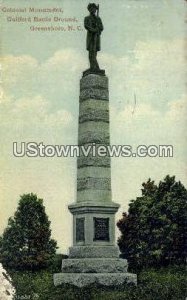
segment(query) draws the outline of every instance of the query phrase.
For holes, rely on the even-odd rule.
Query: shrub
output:
[[[137,198],[130,203],[128,213],[123,213],[122,219],[118,221],[117,225],[121,232],[121,235],[118,241],[119,246],[123,256],[129,260],[130,264],[133,268],[141,268],[144,266],[156,266],[167,265],[171,263],[180,263],[185,261],[186,253],[186,240],[187,208],[187,191],[180,181],[176,182],[174,177],[166,176],[166,178],[157,185],[150,179],[145,183],[143,183],[142,196]]]
[[[19,202],[17,210],[12,218],[9,218],[8,225],[3,234],[1,242],[1,259],[4,265],[10,268],[34,270],[46,267],[49,261],[55,253],[57,248],[56,243],[51,237],[50,222],[45,212],[45,208],[43,205],[43,199],[38,199],[36,195],[32,194],[27,194],[22,196]]]

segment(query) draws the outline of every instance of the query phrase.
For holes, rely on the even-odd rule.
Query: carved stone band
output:
[[[105,75],[104,77],[102,76],[97,75],[93,74],[91,74],[81,79],[80,84],[80,90],[85,89],[83,88],[93,87],[91,88],[96,87],[101,88],[108,89],[108,79]]]
[[[90,143],[94,143],[98,144],[109,145],[110,143],[110,139],[109,134],[105,134],[101,132],[93,133],[95,132],[86,131],[88,132],[84,132],[86,133],[80,135],[79,138],[79,142],[78,140],[79,145],[84,145]]]
[[[109,178],[96,178],[88,177],[86,178],[78,179],[77,182],[77,191],[86,190],[86,189],[103,190],[111,190],[111,182]]]
[[[111,161],[110,157],[79,157],[77,160],[77,167],[79,168],[92,166],[97,167],[105,167],[109,168],[111,165]]]
[[[88,99],[107,100],[106,101],[110,100],[109,99],[109,94],[108,89],[92,88],[85,88],[87,89],[82,89],[80,92],[80,102]]]
[[[79,113],[81,113],[86,110],[89,109],[96,110],[94,109],[101,110],[109,110],[109,101],[93,99],[87,99],[87,100],[80,103],[79,108]]]
[[[97,122],[100,121],[104,122],[109,123],[109,111],[107,110],[100,110],[94,109],[96,110],[90,109],[89,108],[84,111],[84,112],[80,114],[79,119],[79,123],[85,123],[83,122],[93,121]]]
[[[97,167],[91,166],[89,167],[81,168],[77,170],[77,178],[93,177],[100,178],[109,178],[110,180],[111,176],[111,172],[110,168],[101,167]]]

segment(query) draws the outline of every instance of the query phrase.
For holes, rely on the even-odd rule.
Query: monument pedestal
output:
[[[82,287],[93,283],[97,283],[103,285],[117,285],[132,282],[136,285],[137,279],[135,274],[127,273],[127,261],[119,258],[119,252],[118,248],[115,244],[115,214],[119,208],[118,204],[112,202],[111,183],[111,160],[108,154],[100,156],[97,150],[101,145],[106,147],[110,145],[109,122],[109,101],[108,78],[103,75],[85,73],[80,83],[79,127],[78,134],[78,144],[81,150],[81,154],[77,161],[77,197],[76,202],[68,207],[73,216],[73,245],[69,250],[69,258],[62,261],[62,273],[54,274],[54,284],[58,285],[63,283],[67,283]],[[93,150],[86,156],[80,147],[88,148],[91,144]]]
[[[83,77],[88,75],[93,74],[104,76],[105,76],[105,70],[99,69],[94,70],[90,69],[88,69],[83,72]]]

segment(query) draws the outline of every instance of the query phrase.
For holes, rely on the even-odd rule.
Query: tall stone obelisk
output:
[[[80,84],[79,115],[78,145],[85,148],[92,147],[92,152],[87,156],[81,150],[81,154],[77,161],[77,198],[75,203],[69,206],[69,210],[73,215],[73,245],[69,250],[69,258],[62,261],[62,273],[54,274],[54,281],[55,285],[66,283],[72,284],[80,287],[95,283],[106,285],[119,285],[128,282],[133,282],[136,284],[137,279],[135,274],[127,273],[127,261],[119,258],[119,250],[115,243],[115,215],[120,205],[112,202],[111,179],[111,160],[104,149],[110,145],[109,98],[108,78],[105,75],[105,71],[99,69],[96,57],[98,44],[100,41],[96,40],[94,34],[89,37],[90,31],[87,39],[94,44],[89,46],[90,69],[84,72]],[[85,18],[85,27],[95,26],[94,21],[100,23],[100,30],[103,29],[102,23],[100,18],[95,16],[95,12],[98,7],[93,4],[89,4],[93,7],[88,7],[91,11],[90,16]],[[100,154],[97,149],[103,145],[103,152],[100,148]]]

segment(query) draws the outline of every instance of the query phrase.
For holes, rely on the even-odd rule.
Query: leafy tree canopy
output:
[[[57,244],[55,240],[51,239],[51,235],[50,222],[46,214],[42,199],[38,199],[36,195],[31,193],[22,195],[18,205],[18,207],[13,217],[9,218],[8,225],[3,234],[0,247],[0,254],[2,262],[7,266],[12,268],[19,269],[28,269],[33,270],[42,268],[46,266],[48,262],[53,256],[55,253],[57,248]]]
[[[157,186],[150,178],[147,182],[142,184],[142,196],[137,198],[130,203],[128,213],[123,213],[122,219],[118,221],[117,225],[121,233],[118,244],[123,256],[128,259],[131,266],[136,268],[151,265],[165,265],[171,263],[179,263],[185,261],[186,253],[186,236],[187,214],[187,191],[180,181],[176,182],[175,177],[167,175],[163,181],[160,181]]]

